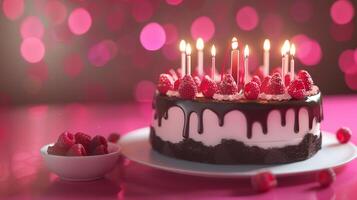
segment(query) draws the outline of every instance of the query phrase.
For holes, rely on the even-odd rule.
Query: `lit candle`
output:
[[[214,82],[215,80],[215,63],[216,49],[214,45],[213,44],[211,50],[212,60],[212,64],[211,68],[212,66],[211,73],[211,77]]]
[[[181,56],[181,71],[182,77],[185,75],[186,71],[186,56],[185,52],[186,48],[186,42],[183,40],[181,40],[179,47],[180,48]]]
[[[202,38],[198,38],[196,42],[196,47],[198,51],[198,66],[197,64],[198,69],[198,73],[199,77],[202,77],[204,72],[203,71],[203,56],[204,42]]]
[[[247,83],[248,83],[248,61],[249,53],[249,49],[248,45],[245,45],[244,52],[244,82]]]
[[[294,80],[294,74],[295,76],[294,67],[294,58],[296,50],[295,46],[296,45],[292,44],[290,50],[291,59],[290,64],[290,79],[291,81]]]
[[[285,73],[283,77],[289,72],[289,56],[290,46],[290,42],[287,40],[286,39],[284,43],[285,49],[285,63],[284,67],[285,67],[284,71]]]
[[[231,58],[231,73],[236,82],[240,81],[239,80],[239,54],[238,43],[237,38],[233,37],[231,47],[232,45]]]
[[[187,74],[190,75],[191,75],[191,53],[192,51],[191,46],[188,42],[186,45],[187,64]]]
[[[266,38],[263,45],[264,53],[264,72],[266,76],[269,75],[269,57],[270,45],[270,41],[267,39]]]

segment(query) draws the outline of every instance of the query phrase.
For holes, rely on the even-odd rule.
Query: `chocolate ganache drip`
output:
[[[194,100],[186,100],[175,97],[170,97],[158,94],[154,100],[153,108],[156,112],[154,116],[158,121],[158,125],[161,126],[162,118],[168,119],[168,111],[170,108],[175,106],[180,108],[184,114],[184,119],[183,138],[189,138],[189,127],[190,117],[192,113],[196,113],[198,118],[198,133],[203,134],[203,114],[204,110],[209,109],[217,115],[219,120],[219,126],[224,126],[224,118],[227,113],[234,110],[237,110],[241,112],[245,115],[247,122],[247,137],[252,138],[252,126],[254,122],[258,122],[261,124],[264,134],[267,134],[267,121],[269,113],[273,110],[278,110],[281,115],[281,122],[282,126],[286,126],[286,112],[290,109],[294,109],[294,130],[297,134],[299,131],[299,110],[304,107],[307,109],[309,118],[309,128],[311,131],[313,124],[313,120],[315,117],[317,122],[321,122],[323,118],[322,107],[321,93],[317,94],[306,98],[302,100],[272,101],[259,100],[255,101],[240,100],[234,101],[220,101],[203,98],[198,98]]]

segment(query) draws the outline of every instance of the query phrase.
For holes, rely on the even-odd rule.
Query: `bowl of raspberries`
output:
[[[47,167],[53,172],[62,178],[62,179],[76,181],[82,181],[93,180],[101,178],[107,173],[113,169],[117,163],[120,155],[120,148],[112,138],[119,139],[119,135],[110,134],[109,138],[109,143],[105,137],[98,135],[92,137],[84,133],[80,132],[73,134],[69,132],[63,132],[58,138],[55,143],[46,145],[41,148],[41,154]]]

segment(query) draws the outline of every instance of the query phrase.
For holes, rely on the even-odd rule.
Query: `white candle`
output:
[[[263,62],[264,68],[264,72],[266,76],[269,75],[269,55],[270,45],[270,41],[267,39],[266,38],[263,45],[264,53],[264,59],[263,57],[264,64]]]
[[[204,42],[202,38],[198,38],[196,43],[196,47],[198,51],[198,66],[197,64],[198,69],[198,73],[199,77],[202,77],[204,73],[203,66],[203,56]]]
[[[285,50],[285,46],[283,45],[281,49],[282,60],[281,67],[281,73],[282,77],[284,77],[285,71],[285,52],[286,54]]]
[[[290,64],[290,80],[293,81],[294,79],[295,72],[294,67],[294,58],[296,50],[295,46],[296,45],[292,44],[290,50],[291,59]]]
[[[249,74],[248,69],[248,61],[249,53],[249,49],[248,45],[245,45],[244,52],[244,68],[245,66],[244,71],[244,84],[248,83],[248,74],[249,76],[248,72]]]
[[[191,46],[188,42],[186,45],[187,64],[187,74],[190,75],[191,75],[191,53],[192,51]]]
[[[181,40],[179,47],[180,48],[181,56],[181,71],[182,77],[185,75],[186,71],[186,56],[185,52],[186,48],[186,42],[183,40]]]
[[[213,44],[211,50],[212,60],[212,64],[211,68],[212,66],[211,73],[211,77],[214,82],[215,80],[215,63],[216,49],[214,45]]]
[[[285,58],[286,56],[285,61],[285,70],[284,68],[285,73],[283,77],[289,72],[289,54],[288,54],[290,50],[290,42],[287,40],[286,39],[284,43],[285,49]]]
[[[233,37],[232,40],[231,47],[232,45],[231,58],[231,68],[230,70],[232,75],[236,80],[237,84],[239,81],[239,54],[238,43],[237,38]],[[237,77],[234,77],[235,76]]]

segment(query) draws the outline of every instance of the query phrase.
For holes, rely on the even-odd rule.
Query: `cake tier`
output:
[[[321,143],[320,123],[322,119],[321,93],[319,93],[302,100],[274,101],[247,101],[243,100],[235,101],[219,101],[200,98],[193,100],[185,100],[175,97],[157,95],[154,102],[155,113],[152,125],[151,140],[153,148],[162,153],[183,159],[202,162],[217,163],[277,163],[292,162],[309,158],[320,149]]]

